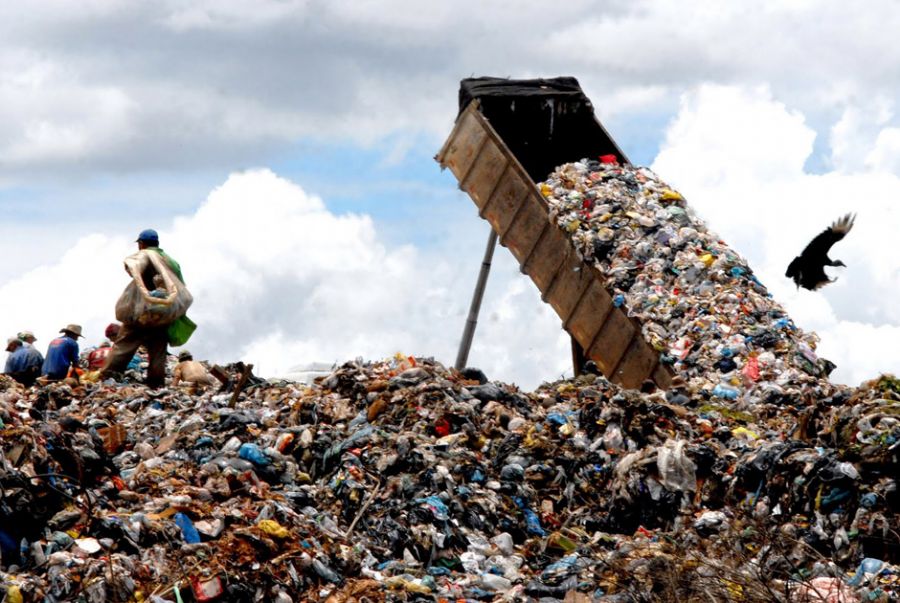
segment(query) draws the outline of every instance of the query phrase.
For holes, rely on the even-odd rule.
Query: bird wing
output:
[[[847,214],[833,223],[830,227],[826,229],[816,236],[807,246],[804,250],[801,255],[807,257],[827,256],[830,249],[834,244],[842,239],[851,229],[855,220],[855,214]]]
[[[800,257],[795,257],[791,262],[786,270],[785,277],[793,278],[798,281],[800,277],[801,259]]]

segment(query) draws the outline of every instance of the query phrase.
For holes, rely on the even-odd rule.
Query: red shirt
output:
[[[101,347],[99,347],[89,353],[87,361],[89,370],[99,370],[105,362],[111,350],[111,346],[108,344],[101,344]]]

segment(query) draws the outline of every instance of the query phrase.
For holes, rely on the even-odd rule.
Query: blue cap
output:
[[[144,229],[139,235],[136,242],[155,243],[159,243],[158,233],[153,229]]]

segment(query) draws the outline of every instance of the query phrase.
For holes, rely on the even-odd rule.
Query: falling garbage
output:
[[[835,366],[815,353],[817,337],[796,327],[783,309],[771,296],[744,259],[692,213],[683,197],[648,169],[620,164],[610,157],[607,163],[588,159],[562,166],[540,185],[554,223],[568,235],[585,263],[603,275],[606,286],[630,316],[640,323],[645,340],[659,353],[661,363],[672,367],[676,375],[709,392],[714,400],[756,402],[762,397],[782,394],[814,384],[828,375]]]

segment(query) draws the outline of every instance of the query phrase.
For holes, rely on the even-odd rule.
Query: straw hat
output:
[[[59,331],[62,333],[68,333],[73,335],[77,338],[82,336],[82,326],[75,324],[70,324]]]

